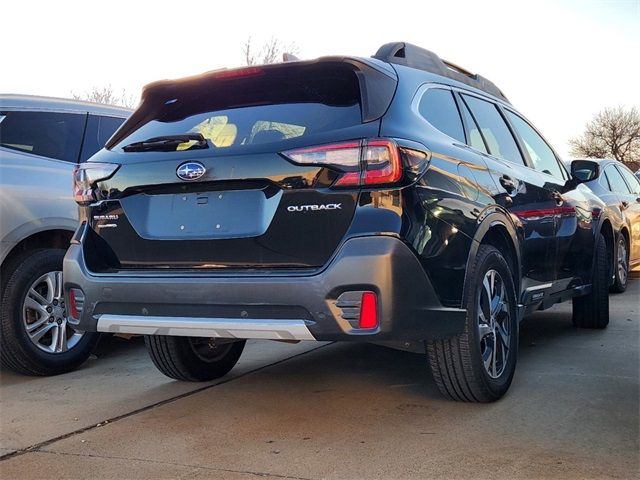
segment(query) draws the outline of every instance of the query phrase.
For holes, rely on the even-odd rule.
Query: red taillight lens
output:
[[[319,165],[340,170],[342,174],[333,186],[344,186],[377,185],[395,183],[402,179],[402,164],[398,146],[394,141],[386,139],[375,139],[370,140],[346,142],[291,150],[282,154],[297,164],[308,165]]]
[[[358,326],[362,329],[372,329],[378,327],[377,306],[377,295],[373,292],[363,292],[362,296]]]
[[[389,140],[373,140],[366,143],[364,154],[364,165],[365,169],[364,176],[364,185],[394,183],[398,181],[402,178],[402,166],[399,153],[399,149],[395,143]]]
[[[113,175],[119,167],[119,164],[97,163],[86,163],[76,167],[73,172],[73,191],[75,201],[80,205],[87,205],[95,201],[96,199],[93,193],[93,187],[96,181],[107,179]]]

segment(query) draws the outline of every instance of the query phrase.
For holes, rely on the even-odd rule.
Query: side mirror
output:
[[[592,180],[598,178],[600,173],[599,168],[599,164],[596,162],[588,160],[575,160],[571,162],[571,173],[572,179],[576,185],[578,184],[587,182]]]

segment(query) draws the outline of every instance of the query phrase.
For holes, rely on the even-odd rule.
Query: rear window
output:
[[[210,148],[240,150],[250,146],[284,142],[291,139],[349,127],[362,123],[358,78],[351,69],[343,65],[337,65],[332,68],[295,67],[283,68],[249,68],[247,76],[232,76],[211,74],[186,80],[158,84],[149,89],[140,107],[124,125],[107,147],[119,149],[131,144],[155,138],[189,134],[200,134],[209,141]],[[188,150],[193,144],[186,142],[175,146],[175,150]]]
[[[1,111],[0,116],[0,145],[6,148],[41,156],[76,163],[78,159],[85,125],[86,114],[27,111]]]

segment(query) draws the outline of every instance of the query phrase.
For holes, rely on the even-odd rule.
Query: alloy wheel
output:
[[[480,287],[480,293],[478,301],[478,335],[483,364],[486,372],[490,377],[496,379],[500,377],[505,370],[511,345],[511,322],[505,283],[498,271],[492,269],[486,272]]]
[[[23,302],[22,315],[24,328],[31,342],[44,352],[56,354],[65,352],[76,346],[84,334],[75,330],[68,324],[68,318],[63,294],[62,271],[53,271],[44,274],[31,284]]]
[[[626,240],[621,236],[618,241],[617,252],[617,270],[619,282],[623,285],[625,285],[627,281],[628,271],[628,255],[626,243]]]

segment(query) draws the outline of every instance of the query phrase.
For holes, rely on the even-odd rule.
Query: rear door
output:
[[[620,200],[621,208],[630,221],[631,229],[631,233],[630,260],[632,264],[640,262],[640,181],[625,167],[621,165],[611,165],[605,169],[606,174],[612,167],[623,177],[629,190],[623,190],[619,180],[612,170],[610,173],[615,179],[613,184],[619,187],[615,190],[622,190],[616,192]]]
[[[80,113],[10,109],[0,108],[0,240],[9,244],[22,240],[23,230],[38,231],[45,227],[75,229],[77,220],[77,206],[73,200],[70,186],[73,168],[77,164],[87,115]]]
[[[90,246],[95,252],[93,268],[97,270],[141,268],[224,270],[242,269],[315,268],[326,264],[348,231],[358,200],[359,187],[334,185],[350,168],[359,171],[361,161],[356,153],[354,165],[346,166],[345,159],[358,151],[361,139],[378,136],[379,120],[367,118],[372,105],[364,100],[362,77],[374,76],[388,86],[389,75],[358,68],[343,62],[289,64],[216,73],[174,82],[162,82],[145,91],[141,105],[104,149],[91,160],[121,165],[113,176],[97,185],[103,201],[92,209]],[[306,151],[303,164],[296,161],[300,148],[339,144],[339,150]],[[378,102],[391,100],[372,86],[366,93]],[[175,137],[189,135],[192,140],[176,141]]]
[[[542,175],[525,165],[525,161],[512,132],[496,104],[473,95],[461,94],[463,109],[468,107],[469,113],[462,113],[471,117],[478,127],[488,155],[485,160],[498,188],[495,202],[520,219],[524,230],[524,240],[522,260],[523,274],[535,284],[553,282],[556,277],[556,244],[555,240],[556,224],[555,218],[557,203],[554,195],[554,189]],[[527,289],[527,278],[523,287]]]

